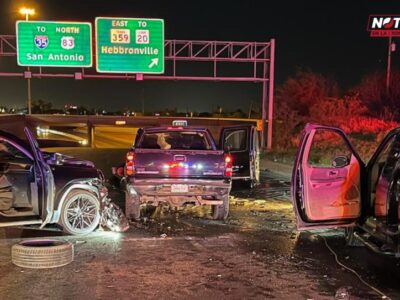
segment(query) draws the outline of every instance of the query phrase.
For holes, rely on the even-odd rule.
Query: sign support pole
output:
[[[391,61],[392,43],[392,36],[390,36],[388,40],[388,51],[387,64],[386,81],[386,91],[388,95],[390,88],[390,81],[391,65]]]
[[[264,79],[262,83],[262,119],[261,138],[261,145],[262,149],[265,149],[266,145],[267,145],[268,141],[266,141],[266,129],[267,109],[267,83],[265,79],[267,70],[266,69],[266,62],[264,62],[263,65],[263,77]],[[269,128],[269,123],[268,126]]]
[[[271,39],[270,47],[269,78],[269,85],[268,92],[269,90],[268,103],[268,124],[267,145],[267,149],[270,150],[272,149],[273,117],[274,94],[274,77],[275,49],[275,39]]]
[[[28,108],[28,115],[31,115],[32,113],[31,109],[32,109],[31,89],[31,77],[30,75],[27,79],[28,98],[27,104]],[[29,15],[27,12],[25,16],[27,23],[29,20]],[[30,72],[30,68],[28,65],[27,70],[29,74]]]
[[[29,101],[27,101],[28,107],[28,115],[31,115],[32,113],[32,105],[31,88],[31,77],[30,75],[27,79],[28,98],[27,100]],[[30,67],[27,68],[28,72],[29,74],[30,72]]]

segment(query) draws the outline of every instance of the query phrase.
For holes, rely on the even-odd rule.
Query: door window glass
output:
[[[333,163],[336,158],[341,156],[346,157],[349,163],[352,156],[352,152],[342,136],[338,132],[324,129],[325,130],[316,130],[311,147],[309,152],[308,161],[308,165],[312,167],[325,168],[330,168],[334,167]]]
[[[247,130],[243,129],[239,129],[241,130],[228,130],[225,132],[224,145],[224,150],[227,151],[243,151],[247,150]]]
[[[10,143],[5,140],[0,140],[0,160],[12,162],[13,161],[30,161],[29,157],[23,152]]]

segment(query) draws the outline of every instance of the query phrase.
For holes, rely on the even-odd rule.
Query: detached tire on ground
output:
[[[215,220],[226,220],[229,214],[229,195],[225,196],[220,200],[223,200],[223,204],[219,205],[212,205],[212,218]]]
[[[74,257],[74,249],[72,243],[55,240],[26,240],[12,246],[11,250],[12,262],[19,267],[37,269],[61,267],[66,265],[72,262]]]

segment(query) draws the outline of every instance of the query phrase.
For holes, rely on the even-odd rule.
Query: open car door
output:
[[[297,220],[297,228],[301,230],[351,226],[359,218],[361,211],[361,177],[365,169],[364,164],[343,131],[337,128],[310,124],[306,124],[295,161],[292,177],[291,190],[293,204]]]
[[[54,195],[55,191],[54,178],[50,166],[46,162],[43,157],[42,153],[39,147],[38,143],[33,134],[28,128],[24,128],[24,131],[31,147],[35,162],[35,169],[36,177],[38,181],[39,194],[41,195],[38,200],[39,204],[40,214],[43,222],[42,227],[46,225],[50,220],[52,216],[54,209]]]
[[[220,136],[220,144],[219,142],[220,149],[230,153],[233,159],[232,179],[237,180],[244,180],[253,184],[259,182],[259,158],[260,154],[259,139],[259,134],[257,131],[255,126],[251,125],[239,125],[237,126],[229,126],[222,128]]]

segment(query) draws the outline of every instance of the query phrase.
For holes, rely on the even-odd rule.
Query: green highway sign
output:
[[[92,67],[92,36],[91,23],[69,22],[31,21],[17,21],[16,26],[17,54],[17,63],[21,66],[63,67]]]
[[[95,22],[96,38],[96,66],[97,72],[104,73],[150,73],[159,74],[164,72],[164,21],[160,19],[113,18],[102,17],[98,17]]]

